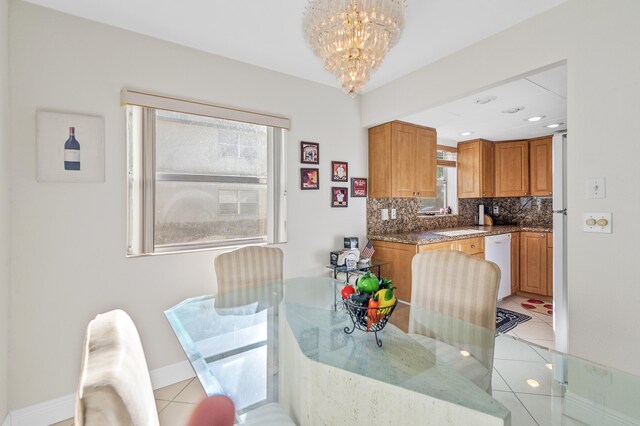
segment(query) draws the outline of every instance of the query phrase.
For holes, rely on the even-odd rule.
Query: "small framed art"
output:
[[[348,207],[348,188],[338,187],[331,187],[331,207]]]
[[[301,190],[315,190],[319,189],[319,168],[301,168],[300,170]]]
[[[367,178],[351,178],[351,191],[352,197],[367,197]]]
[[[339,161],[332,161],[332,181],[343,182],[348,182],[348,163]]]
[[[310,164],[319,164],[319,144],[317,143],[301,141],[301,163]]]

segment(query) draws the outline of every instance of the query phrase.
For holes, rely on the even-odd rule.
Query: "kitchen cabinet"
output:
[[[529,141],[520,141],[500,142],[495,144],[495,197],[510,197],[529,196]]]
[[[553,235],[548,233],[547,242],[547,291],[546,295],[552,297],[553,295]]]
[[[511,233],[511,274],[511,295],[516,294],[519,288],[520,268],[520,232]]]
[[[484,237],[477,237],[454,241],[454,250],[461,251],[471,255],[477,258],[484,259]]]
[[[520,232],[520,277],[519,288],[521,292],[530,293],[543,296],[552,296],[550,289],[552,285],[552,277],[550,281],[549,262],[548,241],[551,237],[550,233],[530,232]]]
[[[492,197],[495,195],[494,184],[494,176],[495,146],[492,142],[480,139],[463,142],[458,143],[457,164],[458,198],[469,198]]]
[[[548,136],[529,140],[530,166],[530,196],[547,196],[552,195],[552,136]]]
[[[413,258],[417,251],[415,244],[410,244],[396,243],[381,241],[372,241],[375,251],[375,259],[387,261],[387,265],[382,265],[380,273],[381,277],[391,279],[396,288],[395,292],[396,298],[410,303],[411,294],[412,274],[411,265]]]
[[[395,121],[369,129],[369,198],[383,198],[436,197],[436,156],[437,134],[435,129]]]

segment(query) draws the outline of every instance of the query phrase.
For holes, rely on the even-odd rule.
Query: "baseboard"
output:
[[[1,426],[44,426],[59,422],[73,417],[75,406],[75,393],[47,401],[11,411]],[[149,371],[153,389],[158,389],[196,376],[189,362],[187,360]]]
[[[637,420],[627,416],[622,413],[609,409],[601,405],[597,407],[594,402],[583,397],[567,391],[564,398],[564,414],[572,418],[587,424],[596,424],[600,426],[638,426]]]

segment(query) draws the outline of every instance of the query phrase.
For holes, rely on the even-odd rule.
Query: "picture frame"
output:
[[[351,178],[351,197],[354,198],[363,197],[367,197],[368,188],[367,183],[367,178],[357,178],[353,177],[355,178]]]
[[[38,182],[79,183],[103,183],[105,179],[105,154],[104,131],[104,118],[100,116],[40,110],[36,112],[36,177]]]
[[[319,168],[300,168],[300,190],[319,190]]]
[[[334,207],[338,208],[343,207],[348,207],[348,187],[331,187],[331,207]]]
[[[341,161],[332,161],[331,163],[332,181],[341,182],[348,182],[348,163]]]
[[[319,164],[319,143],[309,142],[305,141],[301,141],[300,145],[301,157],[301,163],[308,164]]]

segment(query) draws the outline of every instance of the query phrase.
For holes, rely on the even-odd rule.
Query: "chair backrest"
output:
[[[82,365],[76,403],[75,426],[104,426],[108,425],[131,426],[157,426],[159,423],[152,386],[144,353],[137,329],[129,316],[123,310],[114,310],[97,316],[88,324],[82,359]]]
[[[479,259],[458,251],[435,251],[416,254],[412,262],[411,318],[409,324],[409,332],[432,337],[468,351],[491,371],[493,364],[497,295],[500,279],[500,269],[494,263]],[[431,316],[429,312],[438,313]]]
[[[280,283],[283,278],[283,254],[282,249],[258,246],[249,246],[220,254],[215,259],[214,264],[217,282],[217,291],[218,297],[216,301],[216,307],[238,306],[262,300],[266,297],[270,297],[269,293],[257,294],[266,291],[270,288],[264,284]]]

